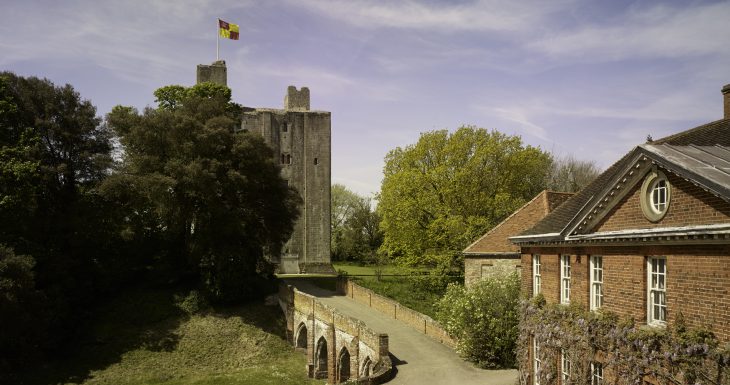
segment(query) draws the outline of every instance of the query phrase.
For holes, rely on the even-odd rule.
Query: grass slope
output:
[[[284,339],[284,317],[278,305],[268,306],[262,302],[224,308],[210,308],[198,314],[189,314],[182,310],[180,293],[169,290],[140,289],[130,292],[101,309],[90,333],[74,347],[69,347],[67,357],[32,371],[16,381],[21,384],[181,384],[325,384],[306,378],[305,355],[295,351]]]
[[[411,269],[394,266],[383,266],[381,279],[378,280],[375,273],[376,267],[341,263],[332,263],[336,270],[346,272],[350,278],[362,286],[370,289],[379,294],[395,300],[403,305],[433,318],[436,312],[435,303],[444,295],[445,283],[435,283],[432,276],[422,274],[429,270],[423,269]]]

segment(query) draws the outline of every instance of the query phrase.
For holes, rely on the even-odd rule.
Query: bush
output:
[[[437,304],[437,319],[450,335],[457,340],[457,351],[465,358],[484,368],[513,368],[516,364],[515,350],[518,336],[519,310],[519,279],[516,273],[507,276],[495,277],[484,280],[468,288],[455,284],[449,284],[444,296]]]
[[[175,306],[177,307],[185,313],[189,315],[196,314],[207,308],[209,304],[206,297],[197,290],[191,290],[188,295],[184,296],[180,295],[175,295],[174,298]]]

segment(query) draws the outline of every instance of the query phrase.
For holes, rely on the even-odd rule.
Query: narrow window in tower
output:
[[[314,160],[314,165],[318,165],[318,158],[315,157]]]
[[[291,164],[291,156],[292,155],[288,154],[286,156],[286,164]]]
[[[286,155],[282,153],[281,156],[281,164],[285,164],[286,162]]]
[[[283,123],[282,126],[282,132],[287,132],[288,130],[288,123]]]

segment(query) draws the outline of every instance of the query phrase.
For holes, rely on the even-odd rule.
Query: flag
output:
[[[239,40],[239,25],[230,23],[224,21],[219,19],[219,36],[225,38],[235,40]]]

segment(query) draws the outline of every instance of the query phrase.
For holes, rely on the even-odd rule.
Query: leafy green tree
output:
[[[331,255],[333,260],[343,260],[347,259],[347,254],[344,248],[343,243],[346,230],[346,223],[352,215],[358,204],[361,197],[348,189],[344,185],[338,184],[331,185]]]
[[[520,281],[517,273],[487,278],[468,288],[457,284],[449,284],[445,295],[437,303],[437,319],[449,334],[457,339],[457,351],[466,358],[485,368],[512,368],[516,366],[516,357],[515,352],[519,331],[520,309]]]
[[[144,224],[155,223],[162,242],[160,265],[166,265],[178,275],[196,277],[214,300],[226,302],[261,295],[259,284],[265,284],[272,271],[264,256],[278,251],[291,233],[300,201],[297,194],[281,178],[271,150],[260,137],[246,133],[235,133],[234,128],[240,125],[240,107],[230,101],[230,91],[227,87],[204,83],[188,88],[178,86],[164,87],[156,92],[159,105],[156,109],[148,108],[140,114],[134,108],[118,106],[107,116],[107,123],[119,137],[124,149],[124,158],[119,170],[109,177],[103,187],[104,194],[131,208],[126,233],[131,237],[148,230]]]
[[[446,269],[460,266],[460,251],[475,239],[545,188],[546,173],[551,163],[551,156],[538,148],[524,145],[519,137],[465,125],[451,134],[446,130],[434,131],[423,133],[416,144],[390,151],[385,158],[384,177],[379,198],[378,211],[382,217],[381,226],[385,237],[380,251],[391,255],[398,262],[411,265],[439,265]]]
[[[372,207],[372,200],[359,195],[349,190],[344,186],[339,184],[334,184],[331,191],[332,201],[331,219],[332,233],[332,245],[331,250],[333,260],[356,260],[364,262],[372,262],[376,251],[382,243],[382,233],[379,228],[380,217]]]

